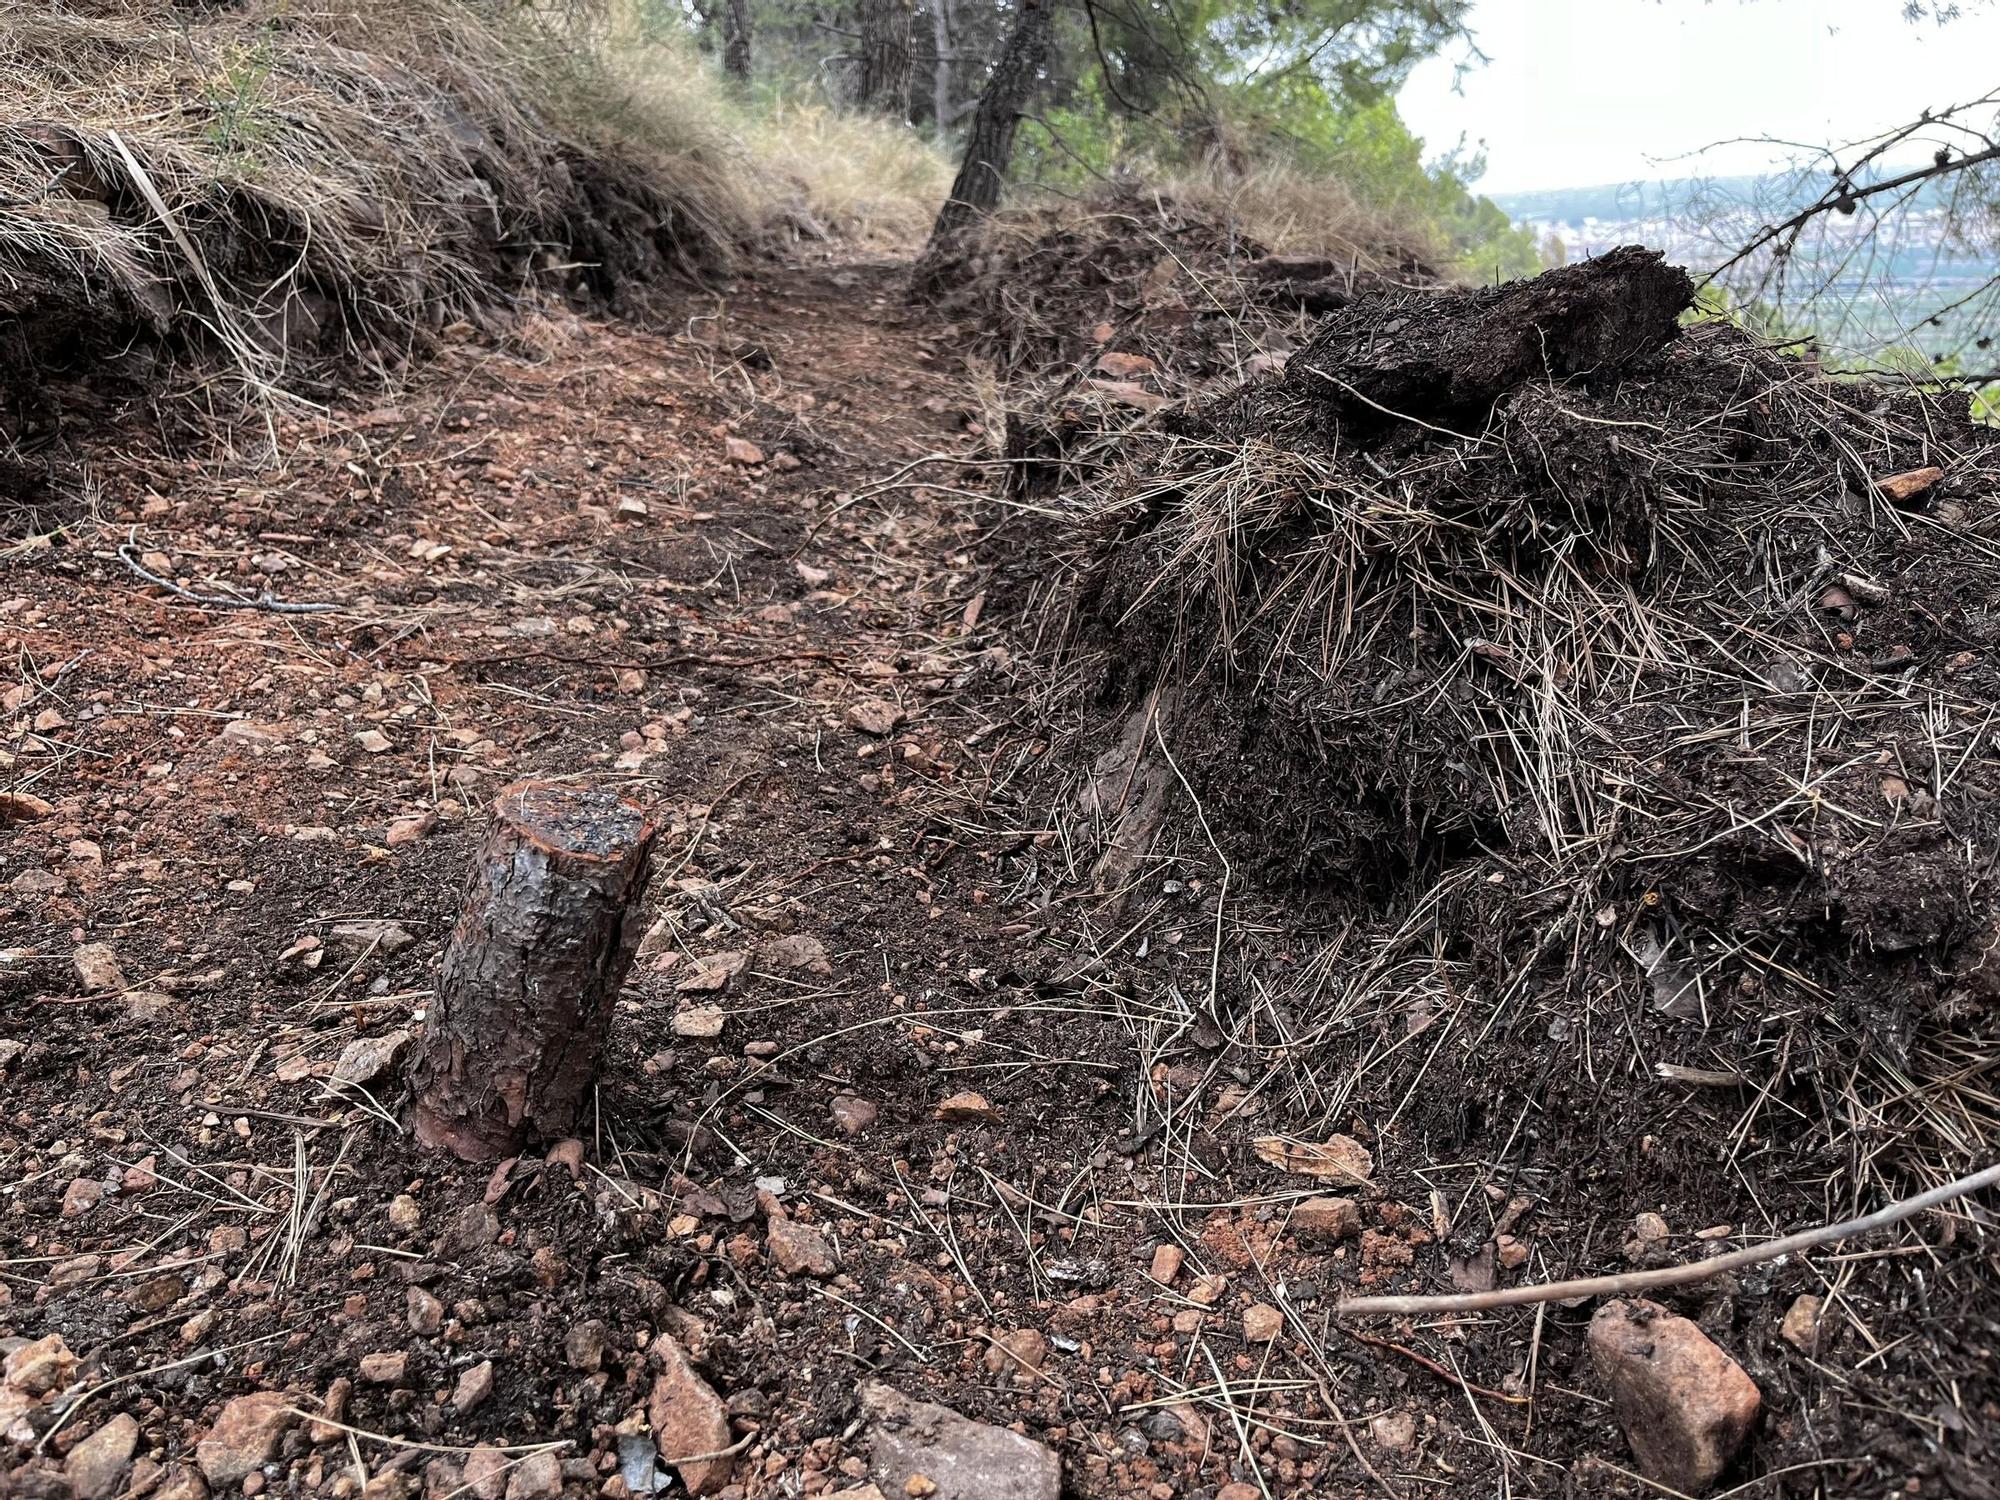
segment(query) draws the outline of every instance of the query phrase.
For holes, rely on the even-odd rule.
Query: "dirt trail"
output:
[[[992,451],[948,331],[901,307],[899,268],[856,265],[746,282],[664,334],[561,318],[528,322],[506,349],[458,341],[393,404],[279,419],[280,465],[160,432],[143,406],[100,414],[122,438],[93,462],[100,495],[60,544],[11,552],[0,621],[9,666],[5,787],[39,801],[0,841],[0,1057],[7,1059],[0,1136],[0,1335],[60,1334],[104,1389],[18,1471],[53,1494],[52,1457],[121,1410],[139,1421],[141,1462],[177,1471],[230,1396],[282,1389],[309,1412],[333,1392],[348,1433],[295,1427],[274,1454],[273,1493],[329,1494],[454,1490],[469,1446],[562,1440],[566,1493],[606,1494],[669,1331],[728,1405],[742,1495],[820,1494],[862,1483],[855,1390],[868,1373],[1056,1447],[1075,1495],[1345,1494],[1444,1485],[1620,1488],[1623,1450],[1582,1356],[1583,1310],[1364,1344],[1328,1325],[1337,1288],[1409,1286],[1456,1213],[1535,1242],[1534,1199],[1454,1175],[1450,1201],[1422,1174],[1454,1145],[1408,1140],[1350,1222],[1296,1213],[1319,1182],[1275,1179],[1252,1150],[1261,1078],[1284,1058],[1282,1036],[1223,1051],[1200,878],[1166,880],[1137,919],[1092,908],[1033,789],[1042,756],[1022,646],[990,600],[1024,566],[1020,517],[982,502],[976,461]],[[583,1153],[474,1172],[420,1153],[393,1128],[394,1069],[358,1084],[419,1018],[486,800],[516,776],[588,773],[624,783],[670,809],[649,941],[622,1002],[605,1086]],[[1822,1450],[1802,1414],[1822,1397],[1775,1339],[1749,1356],[1791,1461],[1819,1465],[1864,1451],[1863,1429]],[[144,583],[117,555],[203,593],[231,586],[341,607],[326,616],[203,608]],[[839,1268],[785,1275],[766,1240],[771,1196],[826,1239]],[[1263,1306],[1288,1310],[1284,1337],[1250,1342]],[[1779,1310],[1809,1279],[1762,1286]],[[491,1360],[491,1395],[461,1383]]]

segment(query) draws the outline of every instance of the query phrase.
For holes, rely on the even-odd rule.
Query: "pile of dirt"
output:
[[[1168,403],[1276,367],[1306,339],[1316,318],[1344,306],[1367,287],[1434,285],[1437,275],[1414,248],[1384,245],[1376,254],[1274,254],[1227,214],[1159,192],[1123,186],[1081,200],[1045,204],[1003,213],[935,271],[942,311],[961,320],[975,355],[990,365],[1007,392],[1006,454],[1020,463],[1013,476],[1017,492],[1044,493],[1091,463],[1139,417]]]
[[[1680,328],[1692,291],[1684,273],[1635,248],[1494,290],[1362,295],[1326,321],[1283,372],[1167,414],[1125,444],[1122,464],[1082,496],[1073,584],[1059,595],[1070,692],[1103,753],[1094,789],[1116,876],[1133,874],[1178,778],[1194,795],[1184,823],[1298,911],[1334,914],[1348,955],[1339,975],[1316,974],[1295,1018],[1309,1042],[1353,1051],[1355,1017],[1444,1029],[1373,1080],[1393,1097],[1443,1050],[1465,1049],[1471,1093],[1441,1102],[1447,1114],[1478,1115],[1480,1051],[1541,1055],[1591,1027],[1649,1018],[1639,1062],[1698,1052],[1696,1073],[1725,1085],[1765,1079],[1809,1121],[1831,1175],[1969,1170],[2000,1116],[1981,1074],[2000,1066],[2000,906],[1990,855],[2000,829],[2000,514],[2000,435],[1970,422],[1964,402],[1823,379],[1724,323]]]
[[[161,355],[199,347],[258,389],[295,382],[298,361],[363,345],[403,347],[461,319],[482,320],[527,286],[614,302],[629,288],[720,265],[744,232],[727,153],[698,119],[640,136],[615,120],[616,85],[591,75],[587,51],[542,28],[530,9],[464,0],[309,9],[259,1],[227,7],[0,1],[0,298],[0,397],[29,398],[49,377],[112,372],[150,383]]]
[[[1050,586],[1048,634],[1063,644],[1057,703],[1075,735],[1067,842],[1100,851],[1094,874],[1115,909],[1178,910],[1213,939],[1192,972],[1156,958],[1157,983],[1205,986],[1211,1032],[1249,1059],[1269,1122],[1308,1137],[1353,1128],[1426,1160],[1477,1162],[1545,1203],[1594,1222],[1809,1226],[1987,1166],[2000,1133],[2000,905],[1992,858],[2000,827],[2000,434],[1972,422],[1965,399],[1830,379],[1722,322],[1683,323],[1693,292],[1686,274],[1637,247],[1497,289],[1357,294],[1277,372],[1166,410],[1122,439],[1111,467],[1069,498],[1073,566]],[[1843,1294],[1925,1348],[1917,1367],[1862,1374],[1814,1418],[1847,1440],[1895,1442],[1871,1411],[2000,1396],[1969,1314],[1996,1293],[1984,1210],[1926,1233],[1920,1271],[1893,1253]],[[1756,1278],[1685,1296],[1684,1310],[1741,1347],[1763,1348],[1790,1291]],[[1457,1287],[1505,1282],[1479,1232],[1446,1246]],[[1773,1422],[1755,1451],[1764,1472],[1813,1455],[1795,1423]],[[1992,1455],[1969,1433],[1944,1445],[1945,1468],[1975,1473]],[[1494,1351],[1531,1336],[1502,1320]]]

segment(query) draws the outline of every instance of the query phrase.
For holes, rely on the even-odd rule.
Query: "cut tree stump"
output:
[[[442,960],[438,989],[410,1065],[411,1124],[418,1141],[474,1161],[494,1161],[517,1152],[527,1138],[572,1136],[598,1073],[615,1002],[641,933],[640,904],[657,827],[646,807],[608,790],[526,780],[502,791],[469,880],[464,906]]]

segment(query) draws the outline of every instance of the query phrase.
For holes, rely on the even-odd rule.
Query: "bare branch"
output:
[[[2000,1183],[2000,1163],[1864,1216],[1796,1234],[1692,1264],[1461,1295],[1361,1297],[1342,1301],[1335,1311],[1343,1318],[1380,1314],[1433,1315],[1469,1313],[1562,1300],[1616,1295],[1688,1284],[1893,1225],[1926,1210]]]

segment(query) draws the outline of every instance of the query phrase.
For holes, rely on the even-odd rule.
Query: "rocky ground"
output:
[[[660,332],[548,314],[495,344],[463,330],[405,392],[272,416],[270,428],[180,429],[143,401],[76,395],[95,438],[85,482],[17,511],[0,597],[7,675],[0,801],[0,1467],[10,1494],[82,1497],[712,1495],[983,1500],[1492,1492],[1652,1493],[1744,1483],[1763,1493],[1979,1493],[1966,1433],[2000,1416],[1928,1369],[1877,1253],[1953,1266],[1972,1254],[1952,1220],[1850,1261],[1776,1266],[1661,1306],[1550,1304],[1505,1317],[1338,1324],[1334,1298],[1692,1259],[1765,1225],[1741,1182],[1671,1204],[1578,1194],[1354,1109],[1310,1121],[1274,1118],[1263,1098],[1286,1041],[1235,1025],[1211,947],[1216,871],[1167,863],[1120,905],[1093,892],[1087,850],[1050,795],[1032,639],[1005,606],[1034,571],[1034,514],[999,503],[988,412],[947,328],[902,306],[899,267],[859,266],[754,277]],[[526,775],[594,777],[658,802],[665,822],[647,924],[586,1132],[486,1171],[421,1151],[402,1130],[398,1062],[418,1027],[487,803]],[[1304,960],[1313,944],[1275,926],[1231,939]],[[1849,1399],[1891,1369],[1902,1406]],[[222,590],[326,612],[219,607]],[[1961,1346],[1995,1336],[1990,1307],[1959,1326]]]

